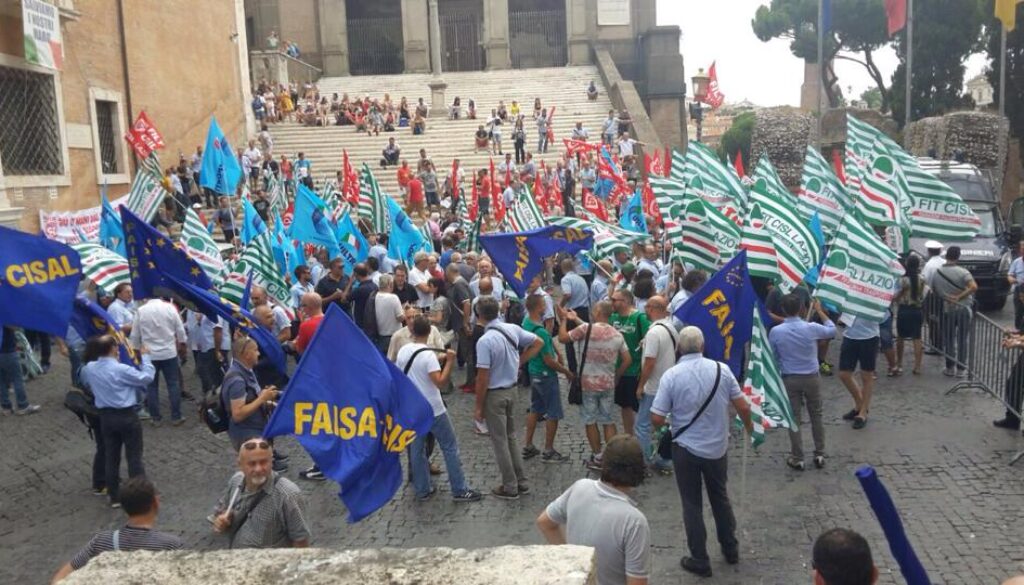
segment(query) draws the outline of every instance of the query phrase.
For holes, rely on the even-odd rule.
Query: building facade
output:
[[[63,60],[58,70],[38,66],[26,60],[21,2],[42,0],[0,0],[0,222],[33,231],[38,227],[38,210],[78,210],[98,205],[100,188],[106,184],[111,200],[127,192],[136,167],[135,157],[122,136],[140,111],[144,110],[163,136],[166,146],[158,152],[163,167],[176,166],[180,155],[187,157],[204,142],[208,120],[214,115],[229,139],[241,143],[253,128],[249,108],[248,61],[242,0],[136,2],[127,0],[52,0],[59,10]]]

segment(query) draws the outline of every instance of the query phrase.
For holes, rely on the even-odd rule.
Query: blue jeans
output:
[[[147,389],[147,406],[153,421],[161,421],[159,396],[158,391],[160,374],[164,376],[168,392],[171,409],[171,416],[172,420],[182,419],[181,410],[181,400],[180,369],[178,357],[168,359],[152,361],[156,371],[152,382]]]
[[[435,438],[443,454],[453,496],[465,493],[468,489],[462,469],[455,433],[447,412],[435,418],[431,431]],[[411,462],[413,481],[417,497],[426,497],[431,490],[429,464],[425,450],[425,434],[416,437],[411,446]]]
[[[82,367],[82,359],[80,351],[70,346],[68,348],[68,356],[71,373],[70,371],[72,385],[77,388],[81,388],[81,383],[79,375],[80,368]]]
[[[644,393],[640,402],[635,424],[634,431],[642,448],[646,463],[655,465],[660,468],[672,468],[672,462],[662,458],[652,451],[651,443],[653,430],[651,423],[651,409],[655,396],[653,395]]]
[[[9,386],[13,385],[18,409],[28,408],[28,400],[25,391],[24,383],[19,356],[17,352],[10,353],[0,353],[0,407],[6,410],[12,409],[12,404],[10,400]]]

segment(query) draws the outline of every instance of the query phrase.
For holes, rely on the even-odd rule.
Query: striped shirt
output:
[[[157,551],[177,550],[184,547],[183,541],[176,536],[162,532],[144,528],[126,525],[118,531],[118,547],[114,546],[114,531],[102,531],[96,534],[85,547],[75,554],[70,563],[73,570],[78,570],[85,566],[91,559],[104,552],[108,552],[117,550],[127,552],[138,550]]]
[[[231,529],[231,548],[267,548],[288,547],[299,541],[308,541],[310,537],[309,525],[305,517],[305,502],[300,488],[287,478],[273,471],[259,492],[246,492],[243,487],[244,475],[238,471],[229,481],[214,513],[220,514],[225,509],[234,490],[242,488],[234,503]],[[247,515],[249,520],[243,522]]]

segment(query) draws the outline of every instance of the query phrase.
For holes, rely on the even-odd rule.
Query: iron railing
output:
[[[348,24],[350,72],[354,75],[392,74],[401,73],[404,69],[404,59],[401,16],[349,19]]]
[[[512,68],[527,68],[565,66],[567,62],[567,39],[565,11],[514,11],[509,14],[510,55]]]

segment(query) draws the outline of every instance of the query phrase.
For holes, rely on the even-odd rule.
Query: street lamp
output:
[[[710,78],[705,73],[703,68],[700,68],[697,74],[691,78],[691,85],[693,93],[693,102],[689,104],[690,117],[695,121],[697,134],[696,141],[701,143],[702,137],[703,109],[702,104],[706,99]]]

